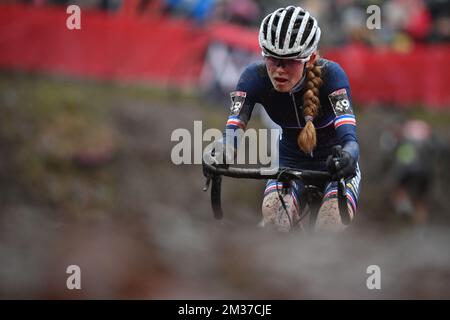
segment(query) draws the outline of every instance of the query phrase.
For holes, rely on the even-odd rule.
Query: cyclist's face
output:
[[[300,80],[304,70],[305,63],[301,61],[292,59],[279,59],[269,56],[264,57],[266,65],[267,70],[271,81],[275,89],[280,92],[289,92]]]

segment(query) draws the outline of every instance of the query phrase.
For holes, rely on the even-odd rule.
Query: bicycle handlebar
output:
[[[333,176],[328,172],[320,171],[304,170],[300,170],[292,168],[284,167],[280,168],[274,173],[267,173],[270,172],[263,169],[257,168],[253,169],[243,168],[230,167],[226,168],[216,167],[212,165],[205,164],[206,170],[214,175],[228,176],[226,177],[249,179],[270,179],[291,180],[298,179],[302,180],[327,181],[331,181]]]
[[[253,168],[219,167],[211,164],[214,160],[211,155],[203,155],[207,157],[208,162],[203,162],[204,169],[207,180],[203,191],[207,191],[212,180],[211,195],[211,200],[213,212],[216,219],[222,219],[223,213],[221,206],[221,186],[222,176],[226,176],[234,178],[255,179],[276,179],[279,181],[287,182],[298,179],[304,182],[309,182],[313,181],[317,182],[338,181],[338,206],[342,221],[346,225],[350,223],[351,219],[348,211],[345,184],[345,179],[332,179],[332,175],[328,172],[322,171],[302,170],[291,168],[280,168],[274,173],[268,173],[267,169]]]
[[[220,167],[204,162],[203,164],[206,169],[206,171],[214,175],[229,176],[227,177],[250,179],[281,179],[285,178],[286,181],[297,179],[303,180],[311,180],[323,182],[326,181],[332,181],[332,175],[328,172],[323,171],[303,170],[285,167],[281,167],[274,173],[269,173],[268,169],[254,168],[245,168],[227,167],[229,168]],[[214,160],[210,155],[208,159],[210,163]]]

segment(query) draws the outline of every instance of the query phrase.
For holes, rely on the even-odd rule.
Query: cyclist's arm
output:
[[[344,150],[348,152],[356,162],[359,160],[359,145],[356,130],[356,119],[353,108],[349,83],[348,79],[344,71],[338,64],[334,64],[329,73],[327,82],[331,84],[327,89],[328,100],[335,114],[334,125],[338,139]]]
[[[226,144],[232,145],[235,149],[238,147],[239,141],[237,141],[236,130],[240,129],[245,130],[248,122],[250,119],[254,106],[258,99],[257,99],[259,87],[258,74],[257,75],[256,65],[251,65],[244,70],[244,71],[241,75],[239,80],[236,86],[236,90],[230,93],[231,101],[231,107],[224,133],[224,140]]]

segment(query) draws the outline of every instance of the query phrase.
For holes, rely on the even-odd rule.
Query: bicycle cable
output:
[[[278,186],[278,183],[276,183],[276,188],[277,194],[284,210],[284,211],[288,218],[290,226],[290,228],[292,228],[299,224],[308,214],[308,210],[302,210],[304,211],[300,213],[298,213],[299,217],[298,220],[295,224],[293,223],[288,211],[287,208],[286,204]],[[281,178],[282,174],[288,171],[288,169],[285,169],[281,170],[277,177],[277,182],[280,181],[280,176]],[[300,212],[300,206],[296,209]],[[310,206],[308,209],[309,211],[311,210]],[[294,197],[294,194],[290,196]],[[282,181],[281,181],[281,182],[285,183]]]
[[[277,194],[284,210],[285,214],[287,215],[290,227],[291,230],[294,226],[292,222],[292,220],[287,209],[286,204],[284,200],[282,194],[281,196],[280,190],[278,187],[278,182],[282,174],[288,170],[285,169],[281,170],[277,177],[276,184],[276,188]],[[283,188],[284,186],[284,181],[283,183]]]

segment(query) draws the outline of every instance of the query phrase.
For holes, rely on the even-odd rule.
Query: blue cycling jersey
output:
[[[271,82],[264,63],[255,63],[248,66],[241,75],[235,91],[231,93],[232,103],[231,111],[225,129],[245,129],[255,104],[260,103],[265,109],[272,120],[282,128],[282,136],[279,147],[280,166],[318,170],[325,169],[325,161],[330,154],[333,146],[340,144],[357,162],[359,158],[359,148],[356,131],[356,121],[351,102],[351,96],[348,78],[342,68],[335,62],[321,58],[317,62],[322,68],[322,77],[323,83],[319,90],[320,104],[319,113],[313,121],[317,135],[317,145],[312,155],[304,153],[297,144],[297,138],[300,131],[306,124],[303,115],[303,100],[305,76],[291,92],[285,93],[276,91]]]

